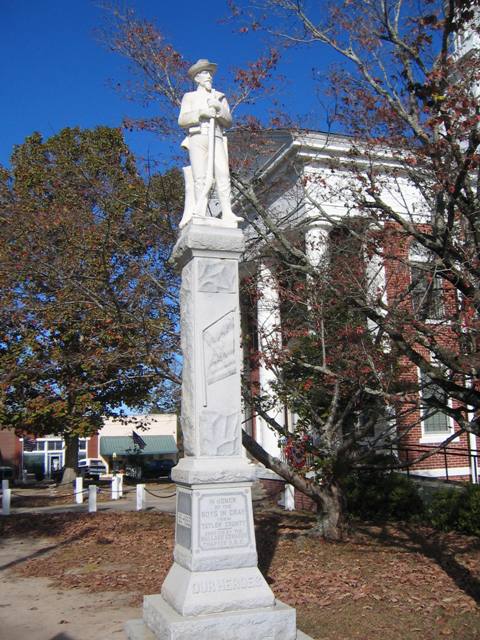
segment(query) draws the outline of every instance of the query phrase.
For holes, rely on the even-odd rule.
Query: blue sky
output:
[[[18,144],[34,131],[40,131],[46,138],[67,126],[92,127],[99,124],[118,126],[125,116],[141,117],[146,114],[142,106],[131,103],[111,86],[129,78],[128,65],[121,57],[106,50],[93,33],[105,22],[107,14],[94,0],[1,0],[2,18],[0,25],[0,64],[2,117],[0,121],[0,163],[7,164],[14,144]],[[220,21],[228,15],[227,0],[209,0],[208,4],[192,0],[175,3],[156,0],[132,0],[126,3],[141,16],[153,21],[178,50],[189,60],[206,57],[219,63],[225,72],[230,65],[238,65],[257,56],[260,37],[243,37],[234,33],[234,26]],[[314,62],[309,58],[305,65],[305,52],[296,52],[283,64],[282,71],[291,79],[287,89],[292,93],[279,95],[295,114],[316,111],[319,107],[312,93],[305,89]],[[126,134],[127,140],[136,154],[157,156],[163,150],[153,134]]]

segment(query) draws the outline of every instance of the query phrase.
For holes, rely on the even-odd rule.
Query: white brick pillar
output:
[[[257,316],[258,338],[259,350],[261,354],[259,365],[259,385],[261,394],[273,394],[272,385],[276,379],[276,374],[266,365],[265,360],[277,349],[281,346],[281,334],[280,329],[281,323],[278,288],[272,271],[265,263],[259,270],[257,284],[258,289]],[[271,429],[263,418],[256,416],[256,440],[268,453],[279,458],[281,452],[278,443],[279,434]],[[270,416],[283,426],[284,423],[284,405],[279,403],[268,412]]]
[[[322,269],[325,268],[328,257],[329,235],[331,228],[330,224],[313,224],[307,230],[305,236],[305,253],[310,263],[313,267],[318,268],[318,278],[322,277]],[[287,484],[283,493],[281,504],[284,506],[285,510],[290,511],[295,509],[295,489],[291,484]],[[293,432],[293,426],[295,422],[295,416],[292,414],[289,423],[289,430]],[[312,281],[316,276],[311,276]]]
[[[369,305],[377,310],[383,316],[386,312],[382,309],[387,306],[387,286],[385,268],[383,259],[379,252],[379,248],[372,246],[370,249],[367,245],[364,250],[365,265],[366,297]],[[378,325],[368,318],[367,323],[369,330],[375,333],[378,331]],[[388,349],[388,343],[384,345]]]

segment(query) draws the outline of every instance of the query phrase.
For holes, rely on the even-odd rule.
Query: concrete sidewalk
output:
[[[175,513],[176,505],[175,488],[174,484],[165,485],[146,488],[146,502],[145,511],[154,511],[170,513]],[[47,506],[21,507],[12,506],[11,511],[11,515],[19,514],[81,512],[83,513],[88,512],[88,494],[85,494],[84,502],[80,504],[73,503],[73,490],[72,492],[72,503],[68,504]],[[117,500],[97,501],[97,512],[106,511],[136,511],[136,491],[135,487],[125,487],[123,497]],[[25,497],[32,494],[26,490],[20,490],[16,487],[13,492],[20,496],[25,491]],[[103,491],[110,493],[110,489],[103,489]],[[37,497],[45,497],[45,495],[39,496]]]

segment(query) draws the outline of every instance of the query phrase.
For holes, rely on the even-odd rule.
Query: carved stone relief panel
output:
[[[198,290],[202,292],[227,293],[236,293],[236,285],[237,263],[231,260],[213,259],[200,259],[198,262]]]
[[[200,429],[201,433],[200,444],[201,449],[199,454],[211,456],[213,455],[224,456],[228,456],[240,454],[240,433],[239,412],[234,412],[227,415],[215,411],[203,409],[200,415]]]
[[[235,345],[236,330],[235,323],[235,311],[233,310],[228,312],[220,318],[203,330],[203,349],[204,355],[205,377],[206,383],[210,385],[231,375],[237,373],[237,355]]]

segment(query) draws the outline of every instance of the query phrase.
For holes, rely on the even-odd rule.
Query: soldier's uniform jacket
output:
[[[189,92],[184,95],[182,100],[178,123],[189,134],[182,142],[181,146],[188,149],[188,144],[189,136],[199,134],[208,136],[209,122],[208,118],[200,120],[200,111],[209,108],[208,100],[217,99],[221,105],[221,109],[216,118],[215,137],[223,137],[224,130],[232,125],[232,119],[228,103],[224,94],[213,89],[210,92],[200,87],[195,91]]]

